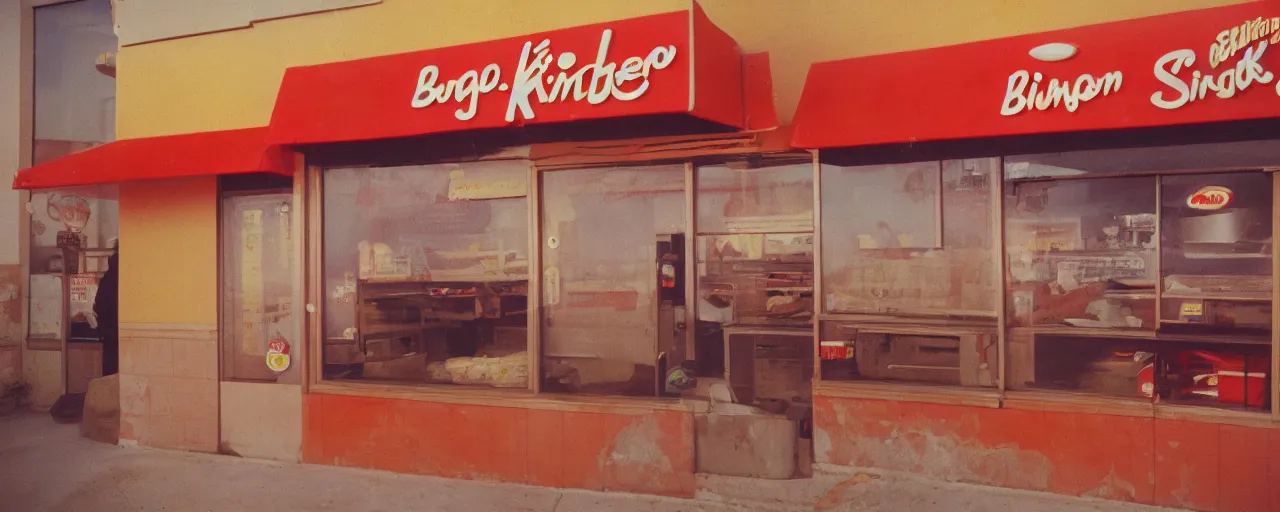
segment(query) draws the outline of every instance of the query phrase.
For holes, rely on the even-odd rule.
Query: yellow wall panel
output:
[[[468,2],[446,2],[411,0],[385,0],[382,4],[257,23],[251,28],[126,47],[118,52],[117,129],[121,138],[260,126],[267,124],[282,75],[286,67],[345,60],[462,44],[688,8],[690,0],[537,0],[492,0]],[[407,84],[417,77],[405,77]]]
[[[216,177],[202,177],[189,179],[139,182],[122,184],[119,192],[120,224],[120,322],[125,323],[149,323],[217,325],[217,277],[218,271]]]
[[[481,2],[443,2],[412,0],[387,0],[377,5],[261,22],[250,28],[125,47],[118,56],[118,135],[123,138],[266,125],[281,78],[286,67],[367,57],[461,44],[686,8],[690,0],[488,0]],[[809,64],[819,61],[916,49],[1235,3],[1246,0],[1076,0],[1068,2],[1009,0],[703,0],[708,15],[749,51],[770,51],[780,118],[786,123],[791,119]]]

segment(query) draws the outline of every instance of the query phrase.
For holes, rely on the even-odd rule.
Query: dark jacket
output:
[[[118,324],[118,249],[108,259],[108,267],[99,284],[93,307],[94,312],[97,317],[100,329],[104,326],[114,329]]]

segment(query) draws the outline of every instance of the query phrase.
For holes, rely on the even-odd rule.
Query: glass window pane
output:
[[[1171,176],[1162,178],[1162,253],[1163,295],[1161,324],[1212,325],[1222,327],[1269,329],[1271,325],[1270,305],[1272,284],[1272,201],[1271,175],[1262,172]]]
[[[998,278],[994,270],[995,248],[991,239],[992,177],[998,170],[998,158],[857,167],[822,166],[823,272],[826,311],[836,313],[895,313],[994,316]]]
[[[1053,325],[1098,328],[1155,328],[1155,177],[1126,178],[1010,184],[1006,204],[1006,238],[1010,283],[1008,302],[1012,310],[1008,320],[1011,326]]]
[[[676,335],[677,308],[684,308],[685,185],[683,165],[593,169],[542,173],[543,207],[543,320],[544,391],[643,396],[658,395],[664,363],[658,360],[660,351],[673,358],[685,353],[684,335]]]
[[[529,276],[527,187],[530,164],[526,161],[496,161],[387,168],[326,170],[324,176],[325,378],[357,378],[512,388],[528,387],[527,330],[527,285]]]
[[[813,231],[813,165],[810,161],[796,164],[756,167],[740,164],[702,166],[697,169],[697,195],[698,229],[700,234],[806,232]]]
[[[98,55],[117,50],[109,0],[83,0],[35,8],[34,13],[34,87],[32,164],[40,164],[114,140],[115,80],[94,68]],[[34,293],[29,308],[28,339],[61,339],[65,333],[71,342],[97,342],[101,335],[114,339],[114,332],[100,332],[90,320],[97,282],[105,271],[105,260],[118,233],[117,208],[113,187],[93,187],[84,189],[39,191],[32,194],[29,244],[30,286]],[[97,374],[101,368],[91,368],[93,375],[75,375],[73,380],[80,383]],[[61,233],[64,241],[65,250],[57,244]],[[70,307],[62,308],[65,296]]]
[[[291,193],[225,197],[222,208],[222,254],[221,293],[223,302],[220,338],[222,343],[223,379],[275,381],[294,383],[300,382],[300,368],[295,355],[303,346],[296,330],[293,304],[296,276],[293,231],[294,216]],[[268,363],[268,350],[273,342],[287,342],[292,359],[283,371],[275,371]]]
[[[698,312],[700,324],[742,324],[805,325],[813,320],[813,162],[755,168],[736,164],[698,167],[696,194],[699,236],[697,240]]]

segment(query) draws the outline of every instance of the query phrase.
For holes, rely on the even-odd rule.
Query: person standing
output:
[[[99,284],[93,307],[93,311],[97,318],[99,336],[103,343],[102,358],[102,376],[108,376],[118,372],[119,357],[118,318],[118,295],[119,245],[117,240],[113,244],[113,253],[108,258],[107,269]]]

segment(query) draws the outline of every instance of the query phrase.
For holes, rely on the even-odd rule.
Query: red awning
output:
[[[1270,48],[1280,43],[1280,2],[1261,1],[932,49],[813,64],[809,72],[794,123],[793,146],[808,149],[1191,124],[1280,117],[1280,47]]]
[[[288,69],[283,79],[271,121],[268,142],[295,145],[396,138],[459,131],[573,121],[665,114],[681,114],[735,128],[769,128],[776,124],[771,90],[762,95],[758,84],[745,88],[743,75],[758,75],[760,61],[768,73],[766,54],[745,61],[735,41],[711,22],[695,2],[692,9],[459,46]]]
[[[266,127],[122,140],[106,144],[19,171],[14,180],[13,189],[35,189],[83,186],[143,180],[213,175],[257,173],[293,174],[294,166],[291,151],[278,146],[269,146],[265,141]]]

